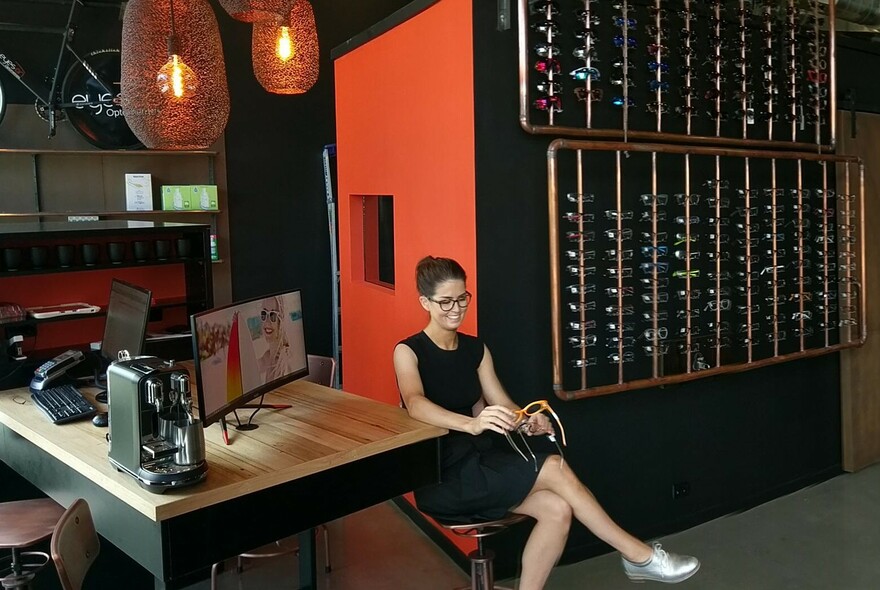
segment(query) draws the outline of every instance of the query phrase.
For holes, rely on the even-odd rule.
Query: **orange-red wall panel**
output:
[[[442,0],[404,23],[336,60],[337,134],[342,326],[345,390],[396,405],[398,397],[390,356],[397,341],[423,328],[427,320],[414,285],[415,262],[427,254],[456,257],[471,274],[468,288],[476,294],[476,235],[475,231],[472,8],[470,0]],[[363,274],[363,213],[360,206],[362,195],[389,195],[394,198],[395,286],[393,290],[366,283]],[[476,332],[476,306],[468,315],[465,331]]]
[[[399,399],[390,356],[397,341],[424,328],[428,318],[419,304],[414,278],[415,264],[425,255],[454,257],[470,272],[468,288],[477,294],[476,259],[472,0],[442,0],[416,16],[336,60],[337,134],[341,313],[344,389],[380,401],[397,404]],[[384,288],[364,281],[364,220],[361,195],[388,195],[393,197],[394,221],[395,289]],[[476,334],[477,297],[462,329]],[[474,543],[446,534],[465,553],[474,547]]]

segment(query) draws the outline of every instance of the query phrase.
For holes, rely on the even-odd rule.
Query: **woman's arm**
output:
[[[484,352],[483,359],[478,369],[478,374],[484,397],[488,405],[498,405],[506,407],[512,410],[518,410],[519,408],[513,401],[507,393],[496,374],[492,357],[488,347],[484,345]]]
[[[513,427],[514,414],[508,408],[496,405],[488,405],[478,416],[471,418],[445,409],[426,398],[418,368],[418,360],[414,352],[404,344],[398,344],[394,349],[393,360],[399,390],[406,409],[412,418],[440,427],[476,435],[486,430],[490,430],[501,433]]]

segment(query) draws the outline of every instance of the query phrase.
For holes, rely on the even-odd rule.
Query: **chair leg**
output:
[[[317,528],[323,531],[324,540],[325,558],[325,573],[330,573],[331,569],[330,553],[329,536],[329,531],[328,527],[324,523]]]
[[[211,568],[210,590],[216,590],[217,577],[220,564],[219,562],[213,564]]]

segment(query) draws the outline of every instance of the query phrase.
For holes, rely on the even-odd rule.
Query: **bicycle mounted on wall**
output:
[[[37,115],[48,123],[48,137],[55,137],[58,122],[67,119],[84,138],[95,146],[105,149],[131,149],[143,146],[126,124],[120,103],[119,86],[121,62],[119,49],[99,49],[81,56],[73,47],[76,29],[75,19],[78,6],[83,6],[83,0],[71,0],[65,27],[37,26],[0,22],[0,31],[61,35],[61,42],[54,69],[46,78],[45,82],[49,87],[47,91],[41,92],[38,85],[27,74],[26,69],[12,57],[7,49],[0,46],[0,65],[35,98],[35,108]],[[0,78],[0,123],[2,123],[9,97]],[[66,68],[72,56],[74,62]]]

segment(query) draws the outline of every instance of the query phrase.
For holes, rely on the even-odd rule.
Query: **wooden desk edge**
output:
[[[117,472],[107,459],[106,468],[100,469],[79,457],[73,449],[63,446],[30,427],[27,423],[0,411],[0,423],[108,492],[151,520],[158,522],[276,485],[315,473],[328,468],[345,464],[386,451],[444,435],[447,430],[412,420],[413,428],[378,440],[366,443],[354,449],[345,450],[319,458],[241,481],[206,490],[203,484],[159,495],[144,490],[128,475]],[[334,390],[335,394],[342,393],[388,408],[394,407],[366,398]],[[34,405],[30,406],[38,420],[47,420]],[[58,428],[76,427],[74,425],[65,425]],[[211,462],[209,457],[209,478]]]

